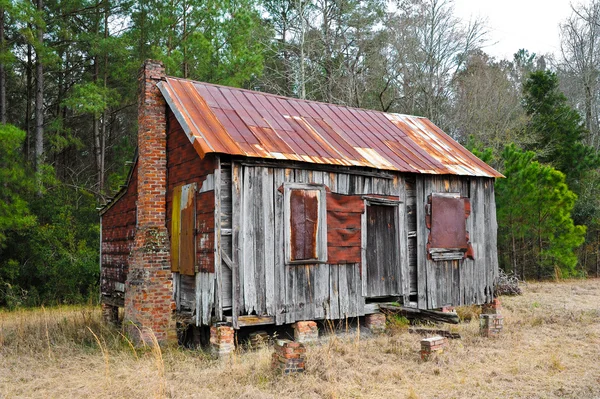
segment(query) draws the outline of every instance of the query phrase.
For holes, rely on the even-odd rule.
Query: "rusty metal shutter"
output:
[[[195,225],[196,221],[195,204],[196,183],[176,187],[173,192],[172,207],[171,232],[171,271],[187,275],[195,275]]]
[[[291,260],[293,261],[317,259],[317,243],[319,216],[319,190],[311,190],[295,189],[290,191],[290,210],[291,254]]]
[[[465,219],[465,202],[463,198],[455,198],[432,195],[431,216],[431,248],[458,249],[467,249],[467,239]]]

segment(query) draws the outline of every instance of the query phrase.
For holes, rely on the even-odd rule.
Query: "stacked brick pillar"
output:
[[[168,235],[166,227],[166,197],[167,175],[166,140],[166,106],[165,101],[156,85],[165,77],[164,65],[155,61],[146,61],[139,75],[138,133],[138,173],[137,224],[134,243],[130,259],[125,291],[124,319],[126,328],[137,341],[151,342],[153,334],[159,343],[176,342],[177,338],[173,313],[175,306],[173,299],[173,292]]]
[[[210,338],[211,350],[214,356],[218,358],[226,358],[232,353],[235,348],[235,333],[233,327],[230,326],[224,323],[218,323],[210,327]]]
[[[503,329],[503,322],[504,320],[501,314],[501,305],[500,300],[496,298],[491,303],[483,305],[482,310],[483,314],[480,315],[480,332],[482,336],[487,337],[496,337],[500,335]]]
[[[305,354],[306,350],[303,344],[298,342],[293,342],[289,340],[281,339],[275,341],[275,351],[272,355],[272,368],[286,374],[297,372],[303,372],[305,369]]]
[[[294,340],[300,343],[304,343],[317,342],[319,336],[317,323],[313,321],[300,321],[293,324],[294,332]]]
[[[444,337],[438,336],[427,338],[421,340],[421,349],[420,354],[422,360],[429,360],[433,356],[437,354],[442,353],[448,344],[448,339]]]

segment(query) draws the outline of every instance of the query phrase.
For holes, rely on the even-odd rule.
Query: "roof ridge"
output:
[[[171,76],[166,76],[166,78],[195,83],[221,88],[246,92],[274,97],[286,100],[292,100],[310,103],[315,103],[329,106],[333,106],[356,110],[364,112],[374,112],[386,115],[392,114],[407,117],[423,119],[428,119],[427,117],[400,113],[388,112],[374,109],[358,107],[335,103],[328,103],[323,101],[303,99],[295,97],[289,97],[278,94],[242,88],[228,86],[219,84],[211,83]]]

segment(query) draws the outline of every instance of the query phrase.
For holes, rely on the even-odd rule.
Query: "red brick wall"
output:
[[[168,110],[168,117],[167,158],[168,162],[167,211],[166,223],[170,235],[172,206],[172,194],[175,187],[196,182],[198,191],[202,186],[208,175],[213,174],[216,167],[216,161],[214,156],[209,154],[202,160],[190,142],[187,136],[171,111]],[[215,204],[214,191],[210,190],[196,195],[196,227],[198,234],[196,238],[196,253],[198,270],[202,272],[214,272],[214,212]]]
[[[173,296],[172,274],[170,270],[170,260],[169,243],[166,224],[167,160],[167,144],[166,103],[157,86],[158,82],[164,79],[164,65],[154,61],[147,61],[140,72],[139,80],[138,129],[138,172],[137,223],[134,244],[129,263],[129,270],[126,282],[124,311],[125,325],[135,340],[150,342],[152,333],[160,343],[173,342],[177,339],[173,314],[175,307]]]
[[[115,291],[115,283],[125,283],[128,270],[130,253],[133,247],[136,224],[137,175],[137,163],[133,169],[129,184],[125,192],[102,216],[102,231],[101,290],[104,302],[116,306],[123,306],[124,295],[122,291]]]

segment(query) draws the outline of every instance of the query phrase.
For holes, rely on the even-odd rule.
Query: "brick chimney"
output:
[[[125,306],[124,311],[125,325],[130,333],[139,342],[151,342],[153,333],[160,344],[177,341],[173,312],[175,308],[170,260],[168,235],[166,227],[166,190],[167,184],[166,133],[166,103],[157,86],[158,81],[164,80],[165,72],[163,64],[157,61],[147,60],[142,67],[138,78],[139,88],[138,118],[137,207],[137,221],[134,245],[130,256],[129,269],[125,289]]]

